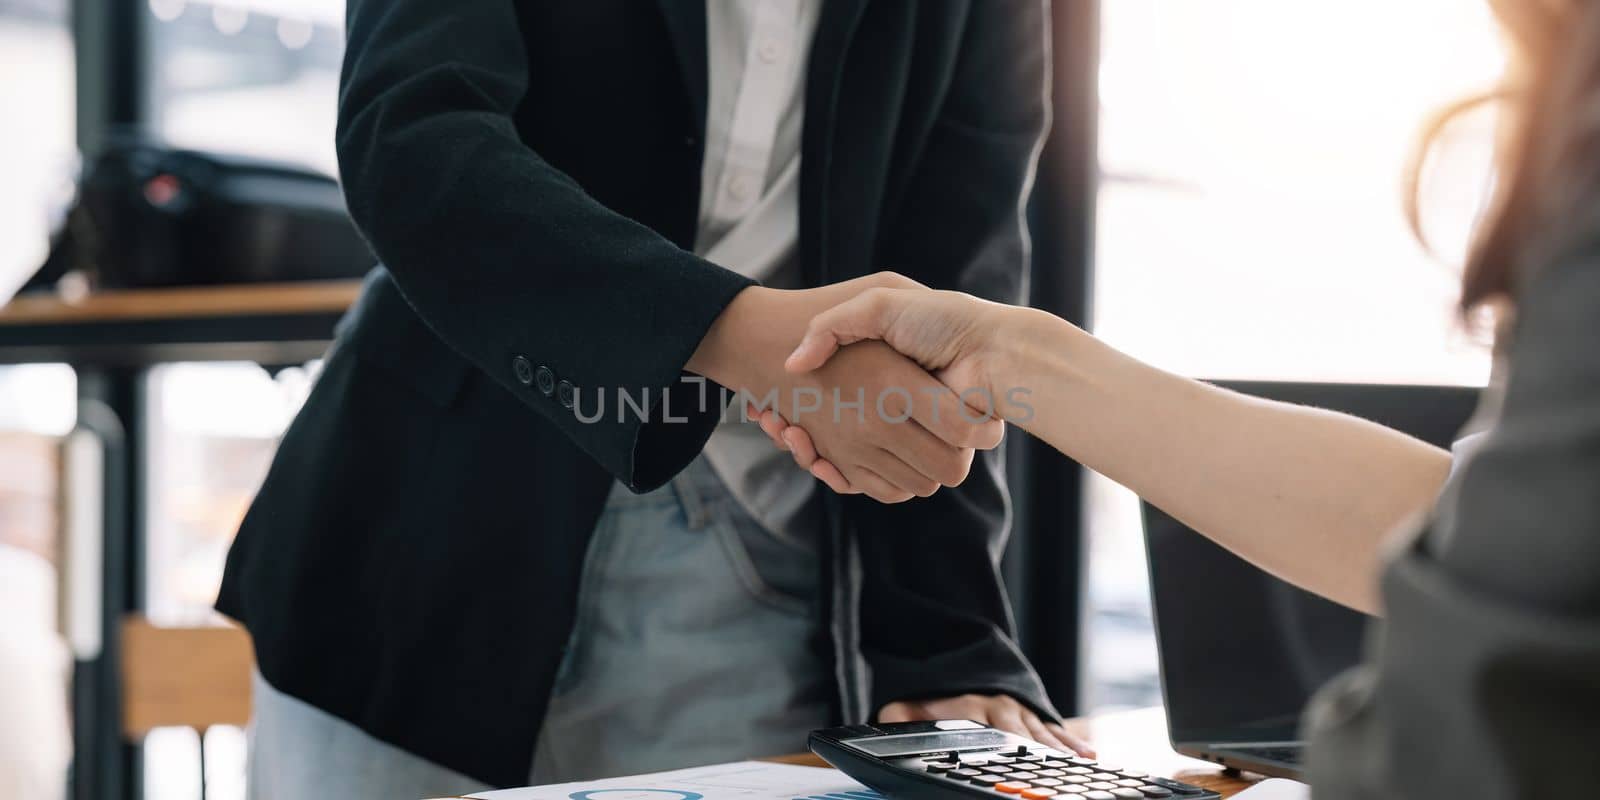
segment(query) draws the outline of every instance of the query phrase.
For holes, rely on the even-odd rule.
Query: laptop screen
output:
[[[1367,616],[1280,581],[1221,548],[1147,503],[1143,506],[1164,697],[1173,741],[1195,743],[1296,741],[1300,714],[1312,694],[1327,681],[1359,661]]]
[[[1191,743],[1290,741],[1297,739],[1300,714],[1312,694],[1330,679],[1360,660],[1367,616],[1298,589],[1263,572],[1147,504],[1144,516],[1163,689],[1173,741]],[[1234,382],[1221,385],[1251,395],[1350,413],[1402,431],[1446,448],[1477,406],[1478,390],[1462,387]]]

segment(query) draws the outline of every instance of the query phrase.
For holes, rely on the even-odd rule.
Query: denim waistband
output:
[[[702,527],[709,521],[711,513],[718,505],[732,500],[731,494],[704,457],[697,457],[693,462],[664,486],[648,493],[635,494],[619,483],[614,486],[607,500],[607,509],[656,507],[675,504],[680,506],[691,529]]]

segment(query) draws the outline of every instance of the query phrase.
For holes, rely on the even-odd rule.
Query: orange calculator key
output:
[[[1002,793],[1015,794],[1020,794],[1030,788],[1029,784],[1015,781],[1010,781],[997,784],[993,788]]]
[[[1036,787],[1027,789],[1021,793],[1021,797],[1027,800],[1044,800],[1060,793],[1056,789],[1047,787]]]

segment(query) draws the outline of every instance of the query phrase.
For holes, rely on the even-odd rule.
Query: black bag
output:
[[[124,288],[354,278],[364,275],[376,261],[347,215],[340,189],[334,179],[305,169],[249,158],[176,150],[132,138],[114,141],[86,167],[76,200],[43,268],[24,289],[52,285],[70,270],[84,273],[95,288]]]

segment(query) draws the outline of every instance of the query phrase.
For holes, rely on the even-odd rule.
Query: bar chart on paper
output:
[[[489,792],[470,796],[475,800],[884,800],[883,796],[833,770],[762,762],[737,762],[726,764],[629,777]]]

